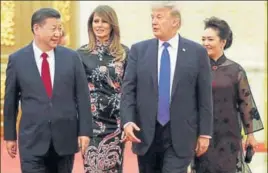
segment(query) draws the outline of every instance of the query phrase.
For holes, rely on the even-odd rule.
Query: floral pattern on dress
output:
[[[109,52],[109,41],[103,44],[97,43],[97,48],[91,52],[85,51],[86,45],[78,50],[83,63],[88,81],[88,86],[90,93],[90,101],[93,118],[93,138],[91,139],[90,146],[88,147],[84,156],[84,167],[85,173],[121,173],[122,169],[123,145],[120,141],[121,134],[120,121],[120,116],[119,112],[121,95],[121,85],[122,83],[125,65],[125,61],[120,62],[115,60],[113,56]],[[125,46],[126,54],[128,50]]]
[[[115,169],[114,169],[118,163],[120,166],[122,163],[121,154],[122,156],[122,149],[119,144],[120,144],[120,138],[117,136],[121,133],[120,132],[119,128],[116,132],[106,136],[103,139],[98,145],[90,145],[87,149],[85,155],[86,158],[84,162],[85,170],[86,173],[117,173],[120,171]]]

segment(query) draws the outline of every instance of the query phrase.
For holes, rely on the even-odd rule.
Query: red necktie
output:
[[[48,56],[46,53],[42,53],[41,57],[43,58],[41,70],[41,77],[43,81],[48,97],[51,98],[52,94],[52,87],[50,73],[49,64],[47,60]]]

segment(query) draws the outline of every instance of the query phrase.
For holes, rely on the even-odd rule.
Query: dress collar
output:
[[[211,66],[218,66],[223,64],[226,60],[227,59],[225,55],[223,54],[220,58],[216,60],[216,61],[211,58],[210,59]]]

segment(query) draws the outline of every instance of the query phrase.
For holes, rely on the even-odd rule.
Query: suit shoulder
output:
[[[81,61],[80,55],[74,50],[66,47],[61,46],[57,46],[56,50],[60,55],[62,57],[67,61],[72,62],[70,61],[74,62],[77,62],[77,60]]]
[[[125,52],[129,52],[129,47],[124,44],[121,44],[121,45],[125,51]]]
[[[75,50],[65,47],[59,45],[58,47],[57,45],[57,49],[61,52],[69,53],[75,55],[73,54],[77,54],[77,52]]]
[[[30,51],[29,50],[32,48],[32,44],[28,44],[30,45],[27,45],[10,54],[9,57],[10,58],[16,59],[17,57],[21,57],[22,56],[26,53]]]
[[[75,50],[79,53],[88,52],[89,50],[88,48],[88,44],[85,44],[83,45],[77,49]]]
[[[180,38],[182,39],[189,45],[199,50],[205,50],[205,48],[199,43],[195,41],[185,38]]]
[[[86,57],[90,56],[91,53],[88,48],[88,44],[84,44],[86,45],[83,45],[77,49],[76,50],[77,54],[78,53],[80,59],[83,61],[83,59],[88,58]]]
[[[144,48],[151,44],[152,43],[154,43],[152,42],[156,40],[154,37],[153,39],[149,39],[140,41],[133,44],[131,47],[136,47],[140,48],[140,47]]]
[[[148,40],[144,40],[137,42],[134,44],[132,45],[136,45],[143,46],[149,44],[154,40],[156,39],[146,39]]]

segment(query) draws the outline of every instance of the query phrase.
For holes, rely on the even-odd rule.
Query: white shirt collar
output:
[[[34,40],[33,42],[32,45],[33,43],[33,48],[36,60],[38,58],[41,58],[41,56],[43,52],[36,44]],[[54,49],[51,50],[46,52],[44,52],[48,54],[48,58],[51,57],[53,57],[54,53]]]
[[[173,48],[177,48],[177,47],[179,40],[179,34],[176,34],[175,36],[170,39],[171,40],[165,41],[159,40],[158,48],[161,48],[162,47],[164,42],[167,42],[171,45],[169,46]]]

